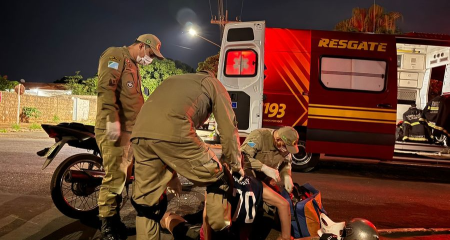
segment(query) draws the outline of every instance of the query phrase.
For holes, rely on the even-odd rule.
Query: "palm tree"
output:
[[[367,9],[361,8],[354,8],[352,11],[352,18],[350,19],[350,23],[356,31],[360,32],[365,30],[366,28],[367,30],[367,21],[368,17],[367,13]]]
[[[381,6],[374,4],[369,9],[361,8],[354,8],[352,11],[352,18],[344,20],[338,23],[335,27],[335,31],[356,32],[372,32],[379,33],[396,34],[400,32],[396,25],[397,20],[402,19],[402,15],[398,12],[385,13],[383,8]]]

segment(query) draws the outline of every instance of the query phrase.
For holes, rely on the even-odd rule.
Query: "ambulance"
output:
[[[425,151],[436,152],[444,147],[421,143],[395,142],[396,124],[412,104],[416,104],[418,108],[423,108],[430,99],[430,81],[434,80],[443,82],[441,92],[450,92],[450,37],[446,35],[428,34],[388,35],[381,34],[275,28],[267,28],[264,21],[230,23],[225,26],[221,46],[218,73],[218,78],[229,92],[242,138],[253,130],[259,128],[278,128],[282,126],[292,126],[299,132],[301,151],[293,157],[293,170],[311,171],[323,155],[385,160],[393,160],[394,149],[402,151]]]

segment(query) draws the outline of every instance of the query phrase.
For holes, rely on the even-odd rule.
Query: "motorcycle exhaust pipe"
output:
[[[105,171],[95,170],[70,170],[68,174],[66,175],[65,180],[65,181],[70,183],[84,181],[98,181],[101,183],[105,175]]]

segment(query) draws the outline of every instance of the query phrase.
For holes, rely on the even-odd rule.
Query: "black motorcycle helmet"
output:
[[[369,221],[365,219],[359,218],[355,218],[346,224],[343,235],[342,234],[343,240],[379,240],[379,237],[378,232],[375,226]]]

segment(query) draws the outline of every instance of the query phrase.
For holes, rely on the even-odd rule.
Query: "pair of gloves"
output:
[[[261,166],[261,171],[274,180],[278,183],[282,181],[286,190],[290,193],[292,192],[293,188],[293,182],[291,176],[285,171],[282,172],[281,177],[280,175],[278,171],[278,170],[275,169],[267,166],[268,165],[263,164],[262,168]]]

